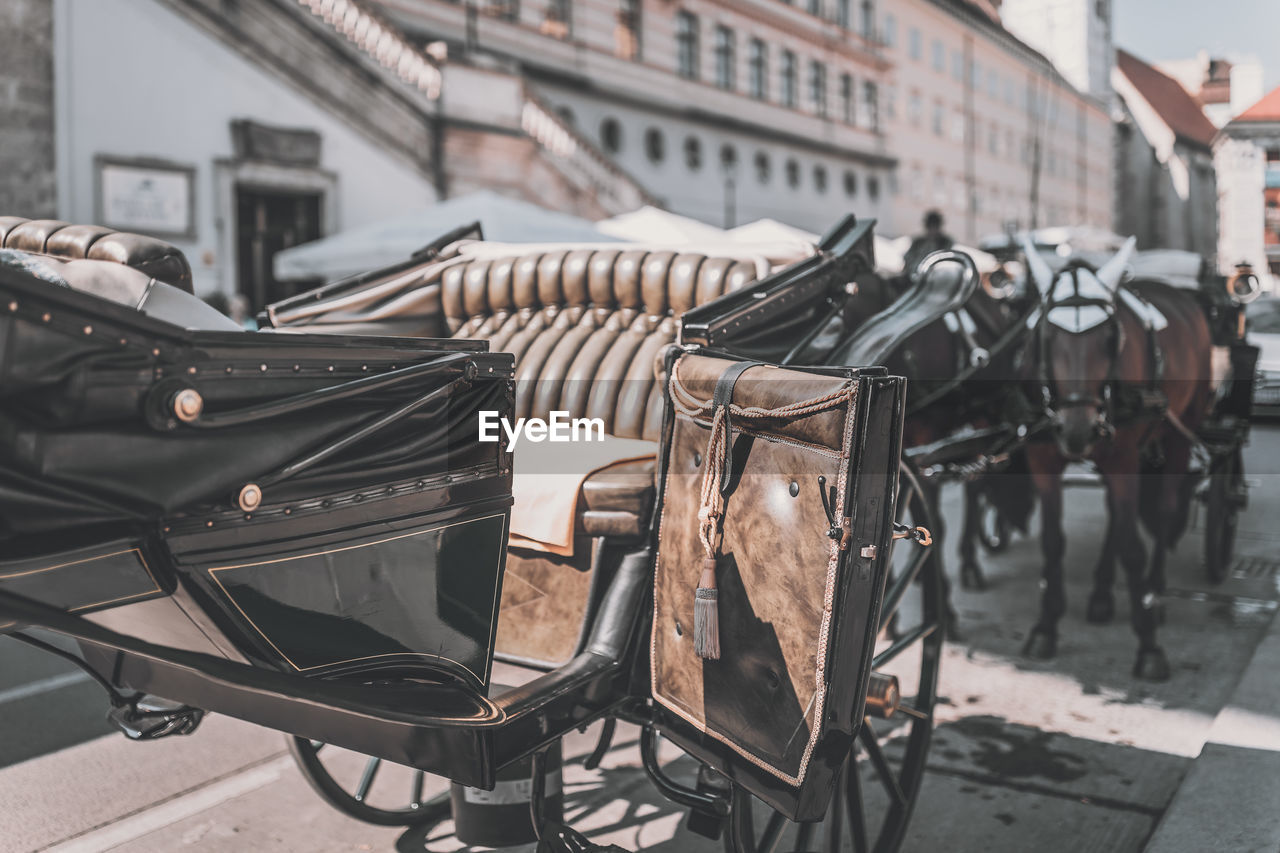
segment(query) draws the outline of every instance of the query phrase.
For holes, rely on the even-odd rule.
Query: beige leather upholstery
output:
[[[583,249],[537,252],[518,257],[471,261],[446,268],[441,279],[441,298],[447,329],[454,337],[487,339],[493,349],[516,354],[516,417],[547,417],[551,410],[568,411],[571,417],[602,418],[607,433],[624,438],[659,439],[662,422],[663,392],[656,375],[663,350],[675,341],[678,315],[755,279],[756,267],[752,262],[693,253],[628,249]],[[584,481],[578,505],[574,555],[568,558],[516,548],[509,550],[496,642],[499,653],[545,664],[562,664],[573,655],[590,599],[597,536],[633,539],[648,531],[656,495],[653,460],[631,461],[596,472]]]
[[[493,349],[515,353],[517,368],[517,417],[546,417],[551,410],[567,411],[570,417],[602,418],[607,433],[626,438],[657,439],[661,424],[661,392],[655,376],[655,363],[664,348],[675,341],[677,315],[755,279],[755,265],[746,261],[664,251],[586,249],[529,254],[521,257],[473,261],[445,269],[441,282],[441,295],[447,328],[454,337],[487,339]]]
[[[95,225],[73,225],[57,220],[29,220],[18,217],[0,217],[0,247],[47,255],[64,260],[78,260],[82,259],[108,261],[131,267],[150,277],[188,292],[193,293],[191,269],[184,255],[176,247],[155,238],[118,231]]]

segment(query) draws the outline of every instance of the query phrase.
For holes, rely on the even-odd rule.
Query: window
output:
[[[1013,106],[1015,101],[1014,88],[1014,80],[1010,77],[1007,76],[1003,78],[1004,88],[1004,101],[1009,106]]]
[[[875,40],[875,13],[873,0],[861,0],[860,8],[861,12],[860,32],[863,37],[868,40]]]
[[[749,53],[749,92],[752,97],[763,100],[768,98],[768,60],[767,45],[760,39],[754,38],[750,40]]]
[[[665,140],[661,130],[651,127],[646,130],[644,140],[644,144],[646,155],[651,162],[655,163],[661,163],[665,156]]]
[[[847,73],[842,73],[840,79],[840,114],[842,121],[851,125],[855,124],[855,103],[853,77]]]
[[[964,78],[965,64],[963,54],[956,49],[952,54],[951,72],[954,79],[963,82]]]
[[[827,187],[827,172],[825,167],[821,165],[815,165],[813,168],[813,181],[816,191],[821,194],[825,194]]]
[[[959,143],[965,140],[966,119],[964,114],[960,109],[953,112],[951,119],[950,136],[952,141]]]
[[[637,61],[641,59],[641,46],[642,0],[621,0],[615,30],[615,53],[622,58]]]
[[[922,120],[923,114],[922,96],[919,90],[914,90],[909,94],[908,109],[908,117],[913,126],[919,126]]]
[[[728,90],[735,89],[735,38],[732,30],[722,25],[717,25],[715,32],[715,80],[717,87]]]
[[[702,149],[700,141],[696,136],[687,136],[684,142],[684,156],[687,167],[692,171],[699,171],[702,165]]]
[[[999,130],[996,124],[992,123],[989,128],[988,143],[988,149],[990,154],[994,155],[998,155],[999,151]]]
[[[566,39],[572,34],[572,9],[571,0],[548,0],[543,20],[539,28],[541,33],[555,38]]]
[[[799,165],[795,159],[793,158],[787,160],[785,167],[787,183],[790,188],[795,189],[799,188],[800,184],[800,172]]]
[[[563,123],[571,127],[575,126],[576,118],[574,112],[570,107],[563,105],[556,108],[556,112],[560,117]]]
[[[884,20],[883,37],[886,46],[892,48],[896,46],[896,18],[892,15],[887,15]]]
[[[993,99],[999,99],[999,74],[993,69],[988,69],[987,74],[987,86],[988,96]]]
[[[810,62],[810,100],[816,114],[825,118],[827,114],[826,79],[826,66],[822,63],[815,60]]]
[[[835,18],[836,22],[841,28],[848,29],[851,23],[850,12],[850,0],[836,0],[835,9]]]
[[[935,40],[932,44],[932,66],[934,71],[941,72],[945,72],[945,49],[941,41]]]
[[[736,169],[738,161],[738,157],[736,149],[733,145],[727,143],[722,145],[719,153],[721,169],[726,172],[730,172]]]
[[[856,173],[851,170],[846,170],[843,176],[843,185],[845,194],[851,198],[856,196],[858,187],[857,177]]]
[[[780,94],[782,105],[795,108],[797,99],[796,84],[796,56],[794,52],[785,49],[782,53],[782,59],[780,75]]]
[[[611,116],[603,120],[600,127],[600,136],[602,145],[607,152],[617,154],[622,148],[622,134],[619,122]]]
[[[909,31],[909,40],[908,45],[910,58],[914,60],[920,60],[922,57],[922,37],[919,29],[913,26]]]
[[[678,74],[687,79],[697,80],[699,76],[699,43],[698,21],[696,16],[686,11],[678,11],[677,16],[677,31],[676,36],[677,48]]]
[[[767,184],[771,177],[771,162],[769,157],[765,151],[758,151],[755,155],[754,160],[754,164],[757,180],[762,184]]]
[[[821,0],[807,0],[807,5],[806,7],[808,12],[816,16],[821,14]]]
[[[932,122],[931,124],[933,133],[938,136],[942,136],[944,132],[944,107],[940,101],[935,101],[933,107]]]
[[[884,110],[886,118],[892,120],[896,118],[896,106],[897,90],[896,86],[890,85],[886,87],[884,94]]]
[[[878,177],[873,175],[868,178],[867,183],[867,188],[868,194],[871,200],[874,201],[878,200],[880,189]]]
[[[876,83],[872,81],[866,81],[863,85],[863,108],[865,116],[864,126],[875,132],[879,132],[880,126],[878,99],[878,88]]]

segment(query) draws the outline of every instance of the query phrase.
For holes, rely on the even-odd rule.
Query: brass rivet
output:
[[[300,372],[300,365],[295,364],[292,368],[293,372]]]
[[[83,327],[83,333],[86,335],[91,335],[93,332],[93,328],[90,324]]]
[[[214,522],[212,521],[207,521],[205,526],[208,528],[212,528],[214,526]]]
[[[327,368],[328,373],[329,372],[334,372],[335,369],[333,365],[329,365]]]
[[[19,305],[17,301],[10,301],[8,304],[8,310],[11,312],[17,312]]]
[[[701,463],[702,458],[700,453],[695,451],[693,455],[693,461],[695,467],[699,467]]]
[[[243,486],[238,495],[237,500],[239,507],[247,513],[257,509],[261,504],[263,496],[261,489],[255,484],[251,483]]]
[[[186,372],[190,375],[193,375],[197,373],[197,368],[194,366],[189,366]]]
[[[675,632],[677,636],[683,636],[683,628],[680,622],[676,620],[675,625]]]
[[[261,372],[266,372],[268,368],[267,364],[260,364],[260,368],[259,368]]]
[[[47,313],[44,313],[41,318],[43,323],[49,323],[51,320],[51,314]]]
[[[153,348],[151,352],[152,357],[157,357],[161,354],[159,348]]]
[[[178,419],[186,423],[191,423],[198,419],[203,409],[203,398],[195,389],[187,388],[177,392],[172,399],[173,412]]]
[[[792,480],[789,485],[789,494],[793,497],[797,497],[799,493],[800,489],[798,482],[794,480]]]
[[[291,515],[292,510],[289,508],[285,508],[283,512],[284,512],[285,515]]]
[[[229,374],[233,373],[233,367],[229,366],[228,366],[224,368],[224,373]]]

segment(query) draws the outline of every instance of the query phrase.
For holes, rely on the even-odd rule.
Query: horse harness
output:
[[[1063,409],[1084,406],[1097,407],[1104,422],[1111,428],[1142,420],[1160,421],[1167,413],[1168,401],[1160,386],[1163,375],[1164,356],[1156,333],[1168,323],[1157,308],[1121,285],[1114,294],[1102,285],[1087,264],[1077,261],[1071,263],[1057,276],[1042,305],[1031,312],[1026,324],[1033,330],[1028,345],[1037,361],[1037,372],[1042,408],[1051,418]],[[1098,394],[1072,393],[1062,397],[1057,396],[1049,349],[1048,325],[1073,335],[1088,332],[1105,324],[1109,331],[1109,368]],[[1147,352],[1153,366],[1150,380],[1143,387],[1121,382],[1117,374],[1118,359],[1125,343],[1125,334],[1120,315],[1121,303],[1130,309],[1143,327]]]

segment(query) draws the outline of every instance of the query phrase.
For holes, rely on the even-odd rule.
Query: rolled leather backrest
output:
[[[552,410],[568,412],[570,417],[602,418],[607,433],[621,437],[657,439],[661,426],[662,397],[654,369],[663,349],[675,341],[678,315],[755,279],[755,263],[729,258],[709,258],[703,254],[618,248],[559,250],[495,260],[477,260],[448,267],[441,277],[441,299],[448,329],[456,337],[489,339],[494,349],[515,353],[517,361],[517,417],[547,417]]]
[[[158,239],[94,225],[73,225],[57,220],[29,220],[18,217],[0,217],[0,247],[47,255],[65,260],[83,259],[109,261],[131,267],[157,280],[192,294],[193,290],[191,269],[183,253],[172,245]]]

